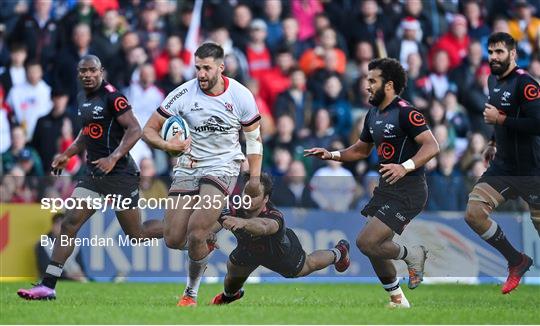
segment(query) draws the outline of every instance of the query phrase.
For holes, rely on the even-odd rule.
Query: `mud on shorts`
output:
[[[391,186],[382,188],[379,186],[375,188],[373,197],[360,213],[367,217],[372,216],[377,218],[385,224],[396,233],[401,235],[406,225],[424,209],[428,197],[427,185],[424,178],[416,176],[411,176],[409,180],[400,184],[399,187]]]
[[[131,198],[129,208],[134,208],[138,207],[140,174],[136,173],[137,174],[122,174],[108,175],[96,177],[89,175],[84,176],[78,183],[73,192],[72,197],[77,198],[103,198],[109,195],[118,195],[115,197],[123,199],[127,198]],[[120,208],[115,210],[120,211]]]
[[[232,264],[239,266],[250,266],[254,267],[263,266],[281,275],[286,278],[295,278],[299,274],[303,267],[306,259],[306,255],[297,236],[291,229],[286,229],[286,235],[290,242],[290,246],[284,254],[276,255],[262,254],[254,251],[247,247],[241,246],[236,247],[230,254],[229,258]]]
[[[228,195],[232,193],[237,182],[240,171],[241,161],[233,161],[223,166],[213,166],[196,168],[182,167],[175,167],[173,179],[169,192],[169,196],[188,195],[198,194],[200,189],[201,184],[205,183],[213,185],[223,192],[224,195]]]

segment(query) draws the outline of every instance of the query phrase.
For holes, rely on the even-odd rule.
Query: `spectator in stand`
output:
[[[281,1],[264,1],[264,20],[267,26],[268,33],[267,37],[266,42],[271,52],[275,53],[280,44],[279,43],[283,36],[283,27],[280,20],[282,15],[283,10],[283,6]]]
[[[310,187],[312,191],[312,198],[319,207],[324,210],[342,212],[348,211],[354,199],[356,188],[356,182],[351,172],[342,166],[342,162],[331,160],[326,160],[326,166],[319,169],[315,172],[310,182]],[[334,141],[331,147],[332,150],[339,150],[344,148],[343,144],[338,141]]]
[[[334,141],[338,141],[339,137],[333,127],[329,112],[324,108],[320,108],[315,114],[313,126],[313,132],[306,138],[302,142],[304,148],[312,148],[316,147],[329,148]],[[320,160],[306,160],[305,164],[306,164],[309,171],[314,171],[324,166],[324,161]]]
[[[131,78],[131,66],[129,60],[129,55],[133,49],[137,48],[140,44],[138,34],[132,31],[127,31],[122,37],[118,56],[108,63],[104,63],[105,67],[109,73],[108,74],[108,81],[116,87],[120,89],[129,86]]]
[[[276,134],[269,139],[264,143],[264,152],[269,153],[269,155],[264,155],[264,161],[268,167],[271,163],[272,159],[272,155],[276,150],[278,148],[284,148],[291,153],[291,155],[298,153],[296,147],[300,147],[298,139],[294,131],[295,129],[294,120],[290,115],[285,114],[278,117],[276,123]],[[300,152],[303,152],[303,149],[299,149]]]
[[[164,79],[168,71],[169,63],[171,59],[176,58],[180,59],[185,66],[190,64],[191,54],[187,50],[183,49],[182,40],[179,36],[175,35],[170,35],[167,39],[165,48],[158,56],[154,61],[155,72],[157,80],[161,80]]]
[[[354,53],[352,60],[349,60],[347,66],[346,70],[347,80],[355,80],[364,76],[367,76],[369,62],[374,59],[374,51],[373,47],[371,43],[367,41],[360,41],[356,43],[353,51]]]
[[[60,45],[59,27],[56,21],[51,15],[51,11],[52,1],[48,0],[35,0],[33,3],[33,11],[23,15],[19,18],[13,31],[9,37],[9,42],[23,42],[28,50],[28,60],[37,60],[42,66],[45,72],[48,73],[52,67],[51,64],[54,60],[56,52]]]
[[[0,73],[0,83],[4,90],[5,94],[9,94],[12,87],[24,84],[27,80],[26,77],[25,62],[27,58],[27,53],[26,46],[21,43],[13,43],[10,48],[10,62],[1,75]]]
[[[435,138],[439,144],[441,151],[451,148],[451,141],[448,128],[446,124],[439,124],[432,128],[433,132],[433,134]]]
[[[323,8],[319,0],[293,0],[291,8],[293,17],[297,20],[299,27],[299,40],[305,41],[314,36],[316,31],[315,30],[314,22],[315,16],[319,13],[323,12]]]
[[[311,121],[311,117],[313,113],[313,94],[308,90],[306,90],[306,77],[302,70],[298,69],[293,69],[290,74],[291,78],[291,85],[287,90],[279,94],[274,105],[274,115],[278,117],[285,114],[293,117],[294,121],[296,133],[301,139],[309,134],[309,128]]]
[[[324,91],[324,85],[326,81],[330,76],[338,75],[345,90],[347,87],[345,80],[344,75],[338,71],[340,63],[338,57],[337,52],[333,51],[325,51],[324,56],[324,66],[315,70],[311,75],[307,84],[308,89],[314,94],[316,100],[320,100]]]
[[[433,67],[433,71],[427,76],[427,80],[424,86],[424,91],[429,99],[433,98],[441,100],[448,91],[457,91],[457,87],[449,78],[448,74],[450,67],[450,63],[448,54],[445,50],[439,49],[434,55]]]
[[[158,52],[165,42],[165,33],[163,25],[158,12],[153,3],[148,2],[141,13],[141,17],[137,31],[142,45],[143,44],[149,55],[153,59],[159,54]]]
[[[428,210],[450,211],[464,211],[467,200],[467,193],[465,187],[464,178],[462,173],[456,165],[457,162],[456,153],[452,150],[447,149],[439,154],[439,166],[437,170],[431,173],[428,177],[428,182],[430,190],[427,207]]]
[[[468,34],[472,41],[473,40],[479,41],[483,44],[487,44],[487,39],[491,33],[489,26],[485,22],[482,11],[480,0],[466,0],[463,6],[463,11],[468,23]]]
[[[299,60],[300,57],[309,47],[306,41],[302,41],[298,39],[299,32],[299,28],[297,20],[293,17],[288,17],[283,19],[282,23],[283,33],[282,37],[279,42],[283,47],[290,49],[295,59],[295,60]]]
[[[423,7],[423,0],[404,0],[403,5],[402,18],[408,17],[412,17],[417,20],[420,24],[420,29],[422,32],[422,43],[428,45],[433,44],[433,32],[432,23],[429,16],[426,12]]]
[[[368,86],[367,76],[362,76],[356,80],[353,84],[351,89],[349,93],[349,98],[351,98],[351,103],[354,109],[354,111],[359,112],[364,110],[368,110],[372,107],[368,100],[370,95],[367,90]],[[357,141],[355,140],[353,143]]]
[[[269,173],[274,177],[280,178],[284,176],[287,172],[293,159],[291,152],[287,149],[283,147],[276,147],[270,156],[272,163],[270,166]]]
[[[464,94],[461,102],[468,112],[468,116],[471,122],[471,128],[473,132],[480,132],[487,137],[491,137],[493,132],[493,128],[484,122],[483,114],[488,97],[488,78],[491,70],[487,64],[483,64],[477,69],[474,83]]]
[[[58,153],[62,153],[66,151],[73,143],[75,139],[75,134],[74,136],[71,120],[67,118],[63,118],[63,123],[61,129],[61,135],[57,142]],[[69,175],[75,175],[79,172],[81,165],[81,160],[78,155],[73,155],[68,161],[64,169],[63,168],[63,173]],[[47,167],[48,169],[51,167]]]
[[[468,146],[465,152],[461,157],[460,162],[461,171],[465,171],[469,170],[474,161],[479,160],[484,160],[483,156],[483,152],[487,145],[487,141],[485,137],[481,133],[475,132],[470,135],[469,138]]]
[[[450,29],[450,30],[437,40],[431,49],[431,65],[434,66],[438,59],[437,54],[443,51],[447,53],[449,60],[449,68],[453,69],[459,66],[467,54],[467,50],[470,42],[469,36],[467,34],[467,21],[465,17],[459,14],[455,14]]]
[[[139,122],[139,126],[144,126],[152,114],[161,104],[165,98],[163,93],[155,84],[155,73],[154,66],[149,63],[141,65],[140,72],[140,79],[138,83],[133,83],[123,92],[127,98],[133,109],[134,114]],[[130,152],[135,162],[140,162],[144,158],[152,158],[152,151],[148,145],[141,138],[133,147]]]
[[[419,54],[424,62],[427,57],[427,49],[422,42],[422,32],[420,22],[412,17],[406,17],[402,19],[397,31],[397,37],[390,41],[387,45],[387,50],[390,57],[398,58],[405,70],[408,70],[408,56],[413,53]]]
[[[7,103],[5,99],[5,92],[0,84],[0,124],[3,128],[0,128],[0,153],[7,151],[11,145],[11,126],[14,125],[14,116],[13,112]]]
[[[238,4],[234,9],[233,25],[230,31],[231,38],[233,41],[233,46],[234,46],[242,50],[246,48],[250,38],[250,25],[252,21],[252,14],[251,10],[247,5],[243,4]]]
[[[168,94],[177,87],[184,83],[186,81],[183,76],[184,65],[181,59],[177,58],[174,58],[169,61],[168,71],[167,69],[167,74],[162,80],[157,83],[157,86],[162,90],[163,94]]]
[[[426,83],[429,83],[429,79],[425,75],[423,67],[424,67],[423,62],[421,56],[417,53],[411,53],[408,58],[407,81],[407,86],[403,92],[402,97],[413,104],[417,108],[422,111],[427,109],[429,104],[428,97],[425,91],[426,87]]]
[[[71,43],[71,41],[75,27],[80,24],[85,24],[89,26],[93,31],[98,29],[98,25],[100,21],[99,16],[94,7],[92,0],[79,0],[77,3],[60,21],[62,33],[62,46],[64,47]]]
[[[475,82],[477,69],[482,65],[482,61],[483,51],[480,41],[474,40],[469,45],[467,57],[463,61],[460,66],[455,69],[449,73],[449,77],[452,82],[456,84],[458,91],[458,95],[461,102],[464,95],[468,92]]]
[[[315,71],[320,68],[325,68],[325,54],[329,51],[334,52],[337,61],[335,69],[339,74],[344,74],[347,62],[345,53],[341,49],[337,48],[337,38],[336,31],[332,28],[326,28],[320,32],[319,39],[319,43],[314,48],[306,50],[299,60],[299,67],[309,76]]]
[[[336,75],[332,75],[325,81],[324,90],[324,96],[322,100],[315,102],[315,109],[324,108],[328,109],[332,118],[332,120],[338,135],[343,139],[347,139],[352,126],[351,106],[347,98],[340,78]]]
[[[60,138],[65,118],[72,121],[76,118],[66,111],[69,98],[67,92],[59,89],[53,89],[51,93],[52,101],[52,109],[48,114],[38,119],[31,143],[33,148],[35,148],[43,162],[44,169],[46,173],[50,172],[53,159],[55,154],[60,153],[56,140]]]
[[[224,73],[229,77],[233,78],[243,84],[248,79],[249,69],[246,57],[242,51],[234,45],[228,30],[224,27],[217,27],[210,32],[210,40],[221,45],[224,50],[225,58],[225,69]]]
[[[262,80],[259,80],[260,86],[261,96],[270,107],[273,108],[278,95],[288,89],[290,85],[290,74],[295,65],[295,61],[291,52],[287,48],[283,48],[278,51],[275,59],[276,65],[271,70],[264,74]]]
[[[41,65],[38,61],[28,61],[26,65],[26,82],[17,86],[13,87],[8,95],[7,100],[8,105],[13,109],[16,119],[21,125],[25,129],[27,140],[31,140],[38,119],[48,113],[52,107],[51,96],[51,89],[43,79],[43,73]]]
[[[10,189],[9,191],[11,194],[11,203],[31,203],[35,202],[37,198],[35,190],[30,187],[27,183],[26,176],[24,170],[20,166],[16,165],[9,170],[4,178],[3,183]]]
[[[450,127],[453,131],[455,135],[455,151],[457,156],[460,157],[467,146],[468,141],[467,137],[470,131],[470,122],[466,113],[465,109],[461,106],[457,100],[457,97],[455,93],[450,91],[445,96],[443,100],[443,105],[446,111],[445,115],[445,119]]]
[[[259,80],[263,78],[264,74],[268,72],[272,67],[272,56],[270,50],[266,45],[267,29],[266,23],[261,19],[254,19],[250,24],[250,34],[249,41],[245,49],[246,57],[249,69],[249,73],[252,78]]]
[[[149,57],[144,47],[140,46],[137,46],[130,51],[128,55],[128,62],[125,68],[125,72],[129,75],[128,80],[129,81],[128,85],[135,83],[139,83],[141,74],[141,69],[145,64],[149,62]]]
[[[348,57],[348,49],[346,40],[342,34],[333,26],[328,16],[325,12],[321,12],[315,16],[314,25],[315,23],[315,32],[314,36],[307,40],[308,46],[311,48],[315,46],[320,43],[319,39],[323,31],[329,28],[331,28],[335,31],[336,35],[336,47],[343,51],[346,57]]]
[[[162,180],[156,177],[156,171],[153,158],[143,158],[139,163],[141,179],[140,182],[140,189],[141,197],[146,199],[153,198],[157,199],[162,198],[166,198],[168,193],[168,189]]]
[[[108,9],[101,19],[101,27],[93,33],[91,46],[95,51],[96,55],[105,63],[113,62],[120,51],[122,35],[125,33],[128,28],[123,17],[121,17],[116,9]]]
[[[68,91],[70,99],[69,104],[70,106],[75,107],[76,98],[79,87],[77,68],[77,66],[81,58],[86,55],[95,52],[90,48],[91,40],[91,31],[90,26],[84,23],[80,23],[74,27],[71,42],[62,49],[56,59],[55,68],[53,75],[53,81],[52,85],[56,88],[60,88]]]
[[[42,163],[38,153],[31,147],[26,145],[25,130],[18,126],[13,128],[12,127],[11,136],[12,143],[10,149],[2,154],[2,173],[5,174],[11,170],[21,161],[32,161],[31,169],[28,169],[31,171],[29,175],[36,176],[43,176],[44,174]]]
[[[269,107],[264,100],[260,97],[259,93],[259,83],[256,79],[251,79],[246,82],[245,86],[249,89],[255,98],[255,102],[259,111],[261,118],[260,123],[261,135],[263,142],[269,139],[275,134],[276,130],[275,122],[273,117],[272,112]]]
[[[379,14],[379,9],[376,0],[365,0],[356,2],[360,5],[360,10],[359,14],[349,19],[345,31],[349,49],[353,49],[355,44],[359,41],[363,40],[371,43],[374,49],[377,49],[377,56],[382,56],[381,48],[376,46],[377,40],[383,38],[387,35],[393,35],[394,31],[392,30],[394,25],[388,26],[387,25]]]
[[[302,161],[295,160],[291,163],[285,177],[279,178],[274,187],[275,191],[273,192],[271,197],[272,203],[279,207],[291,207],[314,208],[318,207],[311,197],[311,192],[307,182],[306,170]]]
[[[527,66],[531,57],[534,52],[538,52],[539,48],[538,43],[539,42],[540,18],[534,17],[533,14],[533,6],[526,0],[516,0],[514,3],[515,19],[513,19],[508,22],[509,34],[516,40],[518,53],[517,64],[524,67]]]

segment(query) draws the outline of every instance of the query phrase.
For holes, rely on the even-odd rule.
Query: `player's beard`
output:
[[[493,60],[489,62],[490,69],[492,74],[498,76],[502,75],[503,74],[507,71],[509,67],[511,62],[510,55],[508,55],[507,59],[503,61],[495,61]],[[492,65],[496,63],[500,65]]]
[[[378,89],[377,89],[373,95],[369,98],[368,102],[372,105],[377,107],[383,102],[385,95],[383,87],[382,87]]]
[[[213,87],[217,84],[218,80],[218,76],[217,74],[214,78],[206,80],[207,84],[207,87],[203,87],[201,84],[201,82],[199,79],[199,85],[202,90],[207,92],[213,89]]]

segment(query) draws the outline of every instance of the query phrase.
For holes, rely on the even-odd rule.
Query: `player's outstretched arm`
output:
[[[124,157],[141,137],[142,131],[138,121],[130,109],[116,118],[118,122],[125,130],[124,134],[117,148],[107,157],[101,158],[92,162],[101,170],[106,174],[112,170],[120,158]]]
[[[261,218],[259,217],[246,219],[229,216],[225,216],[222,224],[225,229],[233,231],[239,230],[243,230],[254,236],[265,236],[275,234],[279,229],[279,224],[276,220],[267,218]]]
[[[260,133],[260,126],[259,121],[249,126],[241,128],[242,129],[246,138],[246,155],[249,165],[249,171],[250,179],[246,187],[246,194],[252,197],[256,197],[260,191],[259,187],[262,164],[263,150],[262,139]]]
[[[344,150],[331,152],[323,148],[313,148],[304,150],[304,156],[314,156],[319,158],[323,160],[333,160],[345,162],[354,161],[360,160],[368,157],[373,147],[373,143],[367,143],[359,139],[357,142]]]

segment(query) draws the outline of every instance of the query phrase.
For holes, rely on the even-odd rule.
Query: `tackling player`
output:
[[[178,306],[195,306],[201,278],[206,267],[211,249],[207,245],[207,241],[224,206],[225,196],[231,193],[236,183],[240,170],[240,166],[245,157],[241,150],[238,131],[243,130],[246,140],[246,152],[251,178],[247,185],[246,194],[253,197],[259,195],[259,189],[262,158],[262,145],[259,124],[260,116],[253,96],[250,91],[235,80],[224,76],[224,53],[222,47],[214,43],[205,43],[198,48],[195,53],[196,78],[183,84],[171,92],[149,120],[143,130],[144,138],[150,145],[171,153],[183,152],[174,168],[174,179],[168,195],[175,199],[181,195],[179,207],[167,209],[165,216],[164,237],[168,248],[183,249],[187,244],[190,261],[188,284]],[[159,133],[166,119],[174,115],[182,116],[187,122],[192,136],[182,142],[178,136],[166,141],[161,138]],[[193,204],[200,199],[205,205],[210,199],[210,208],[199,209]]]
[[[213,298],[212,304],[227,304],[239,299],[244,295],[243,285],[251,273],[259,266],[263,266],[288,278],[295,278],[304,276],[333,264],[338,272],[343,272],[350,266],[349,249],[349,243],[345,240],[340,240],[334,248],[327,250],[317,250],[308,255],[304,251],[295,233],[290,229],[285,227],[284,215],[269,202],[273,187],[272,180],[267,174],[262,174],[261,179],[261,194],[251,199],[250,207],[242,207],[236,211],[231,204],[231,213],[220,218],[220,222],[224,228],[232,231],[238,242],[237,247],[230,253],[227,265],[227,272],[224,282],[224,292],[220,293]]]
[[[488,40],[488,50],[491,73],[488,80],[489,100],[485,105],[484,118],[486,123],[494,125],[495,133],[485,153],[487,161],[492,160],[490,166],[478,181],[469,196],[465,219],[469,226],[488,243],[502,254],[508,262],[509,275],[502,288],[502,293],[507,294],[518,286],[522,277],[534,262],[530,257],[517,251],[508,240],[496,222],[489,218],[490,213],[500,204],[508,199],[520,197],[528,203],[533,224],[540,234],[540,106],[539,85],[527,72],[516,65],[516,42],[508,33],[493,33]]]
[[[323,148],[314,148],[305,150],[307,156],[315,156],[324,160],[355,161],[368,157],[375,145],[380,164],[381,179],[372,199],[361,212],[369,219],[357,238],[356,243],[359,249],[369,258],[376,273],[390,297],[389,306],[409,308],[409,304],[399,285],[392,259],[405,260],[409,271],[409,288],[415,289],[422,280],[427,251],[423,246],[407,247],[393,242],[394,233],[401,234],[407,224],[424,209],[427,198],[427,187],[423,166],[439,152],[439,146],[428,127],[422,114],[399,96],[406,85],[406,73],[400,63],[394,59],[384,58],[371,61],[368,66],[368,83],[369,101],[374,107],[368,112],[360,138],[357,142],[345,150],[330,152]]]
[[[117,218],[124,232],[131,237],[145,241],[151,238],[160,238],[164,235],[161,221],[150,220],[141,225],[141,217],[137,204],[139,197],[139,170],[128,152],[141,137],[141,128],[126,98],[111,85],[103,79],[103,68],[99,58],[93,55],[87,55],[78,62],[78,77],[84,89],[77,96],[78,111],[83,123],[83,128],[71,146],[55,158],[52,164],[53,172],[58,175],[72,156],[79,154],[86,150],[88,174],[79,182],[72,195],[75,198],[89,198],[110,197],[110,195],[121,195],[124,199],[131,198],[130,208],[125,210],[115,209]],[[63,265],[74,250],[72,239],[76,237],[80,227],[94,214],[95,209],[84,207],[80,209],[68,210],[62,223],[60,237],[69,236],[69,245],[60,245],[60,241],[55,242],[53,252],[43,280],[31,289],[21,289],[17,292],[20,297],[31,300],[56,299],[55,287],[58,279],[62,275]]]

